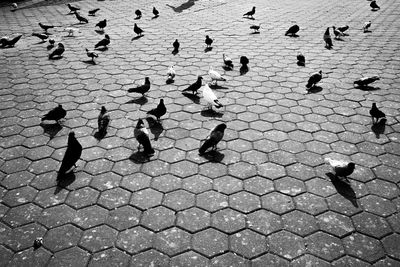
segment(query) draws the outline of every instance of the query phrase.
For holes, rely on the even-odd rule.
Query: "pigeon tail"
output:
[[[207,139],[199,149],[199,154],[201,155],[205,153],[207,149],[208,149],[213,146],[213,141],[211,139]]]
[[[216,99],[215,101],[214,99],[215,107],[219,109],[220,108],[224,107],[223,106],[219,101],[219,100]]]

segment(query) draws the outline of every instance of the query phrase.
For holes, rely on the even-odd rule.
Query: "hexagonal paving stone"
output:
[[[248,260],[244,258],[230,252],[229,252],[222,255],[216,257],[211,260],[211,266],[220,267],[231,266],[244,267],[248,267],[250,264]]]
[[[126,266],[129,264],[130,256],[124,252],[123,252],[116,248],[111,248],[106,250],[93,254],[88,266],[91,267],[112,266]]]
[[[31,223],[26,225],[14,228],[6,235],[2,241],[2,243],[6,245],[14,251],[17,252],[28,248],[32,246],[32,241],[38,237],[42,237],[46,233],[46,229],[40,225],[35,223]],[[6,228],[0,228],[2,230]]]
[[[314,215],[321,213],[329,209],[326,203],[323,198],[307,193],[303,194],[296,197],[295,198],[296,207],[301,210],[311,214]]]
[[[386,237],[381,241],[387,253],[392,257],[398,260],[400,260],[400,253],[398,249],[398,245],[400,241],[400,235],[395,233]]]
[[[354,215],[352,218],[353,223],[358,232],[377,238],[381,238],[386,235],[390,233],[391,231],[390,225],[388,224],[384,218],[375,215],[367,212],[362,212],[362,213]]]
[[[53,228],[53,227],[62,225],[67,223],[71,223],[74,220],[76,211],[70,207],[64,204],[48,208],[42,211],[42,213],[38,219],[39,222],[49,228]]]
[[[97,201],[99,195],[98,191],[89,187],[85,187],[71,192],[68,196],[65,202],[67,204],[74,208],[78,208],[77,209],[95,204]]]
[[[370,237],[358,233],[354,233],[351,235],[345,237],[342,241],[348,255],[352,255],[358,258],[364,259],[369,262],[378,260],[384,256],[384,251],[379,241]]]
[[[129,190],[133,192],[138,191],[142,189],[144,189],[150,186],[151,178],[150,176],[140,173],[135,173],[137,174],[127,175],[129,176],[124,176],[121,183],[121,187],[122,187]]]
[[[240,162],[229,166],[228,169],[228,173],[232,176],[236,177],[243,180],[244,179],[246,179],[256,175],[257,174],[257,170],[255,166],[249,163],[244,162]]]
[[[273,192],[268,194],[261,197],[262,205],[264,209],[270,210],[279,214],[282,214],[294,209],[294,204],[291,198],[291,197],[282,194],[277,192]]]
[[[203,229],[207,228],[210,224],[210,213],[207,212],[203,210],[196,208],[191,208],[186,210],[178,212],[177,216],[177,220],[176,224],[180,227],[185,229],[189,231],[190,232],[196,232]]]
[[[152,189],[143,189],[145,190],[138,191],[132,194],[130,204],[135,206],[141,209],[147,209],[161,204],[163,194],[159,192]]]
[[[75,267],[82,266],[86,266],[89,260],[90,254],[81,249],[77,247],[73,247],[62,251],[60,251],[54,254],[50,261],[49,266],[77,266]]]
[[[173,267],[189,266],[204,267],[210,266],[209,260],[205,257],[195,252],[191,251],[189,251],[176,256],[172,258],[171,259],[170,266]]]
[[[152,266],[169,266],[169,257],[155,250],[152,249],[147,251],[134,255],[131,260],[131,266],[145,267]]]
[[[114,173],[108,172],[103,174],[97,175],[94,177],[90,184],[90,186],[101,191],[108,190],[116,187],[119,185],[122,178],[120,175]],[[128,177],[125,178],[128,179]]]
[[[112,246],[113,246],[118,234],[118,231],[115,230],[107,226],[103,225],[85,231],[82,236],[81,241],[80,239],[79,245],[83,247],[92,252],[97,252],[97,251],[106,249]]]
[[[315,195],[323,197],[327,197],[336,193],[336,189],[335,188],[330,181],[324,180],[326,179],[317,178],[313,178],[313,179],[306,181],[306,183],[307,191]]]
[[[317,216],[319,226],[320,226],[321,230],[334,235],[338,237],[342,237],[354,231],[355,230],[351,221],[349,217],[336,213],[332,211],[327,212]]]
[[[213,191],[208,191],[197,195],[197,200],[196,202],[198,207],[202,208],[210,212],[216,211],[224,208],[228,206],[228,197],[220,193]]]
[[[284,224],[285,229],[289,231],[304,237],[312,233],[317,231],[319,229],[316,221],[314,217],[300,211],[295,210],[282,216],[283,226]]]
[[[165,196],[163,202],[163,204],[172,209],[176,211],[187,209],[195,204],[195,197],[193,194],[183,190],[178,190],[165,194]]]
[[[265,195],[265,194],[273,191],[274,189],[274,183],[268,179],[261,177],[254,177],[249,179],[248,179],[244,182],[244,186],[245,190],[257,195]]]
[[[43,209],[38,206],[31,203],[27,203],[29,204],[26,204],[9,209],[2,219],[5,222],[10,225],[14,227],[26,224],[35,221],[40,215]]]
[[[206,256],[211,257],[215,255],[220,254],[228,249],[228,239],[227,235],[213,229],[208,229],[197,233],[193,235],[192,245],[193,249]]]
[[[307,245],[307,251],[314,255],[322,258],[328,261],[331,261],[337,259],[345,254],[345,251],[341,243],[340,239],[337,238],[322,232],[318,232],[309,236],[305,238]]]
[[[224,232],[229,233],[235,232],[246,227],[246,216],[236,211],[229,208],[218,211],[212,214],[212,226]]]
[[[139,222],[142,212],[135,208],[131,206],[127,205],[127,206],[120,207],[113,210],[109,212],[109,216],[107,218],[106,223],[112,227],[120,231],[123,230],[130,228],[137,225]]]
[[[240,191],[242,188],[242,181],[236,178],[230,177],[231,176],[226,176],[224,177],[223,177],[215,179],[213,184],[216,191],[226,194],[231,194]]]
[[[30,183],[30,181],[34,179],[35,175],[27,171],[20,171],[22,172],[18,172],[11,174],[6,175],[1,181],[1,185],[5,187],[10,190],[19,187],[24,186]]]
[[[37,249],[31,248],[27,249],[18,253],[16,253],[7,266],[30,266],[35,267],[46,266],[47,263],[51,257],[51,253],[42,248]],[[6,266],[6,263],[4,263],[4,266]],[[1,261],[0,259],[0,263],[1,265]]]
[[[306,181],[314,177],[315,177],[315,173],[314,169],[310,167],[300,163],[296,163],[296,164],[291,165],[286,168],[288,175],[294,178],[304,181]]]
[[[77,245],[82,234],[82,230],[72,225],[69,224],[58,227],[52,229],[47,232],[43,239],[43,243],[46,248],[52,252],[56,252],[67,248],[72,247]]]
[[[253,258],[263,253],[268,250],[266,243],[266,238],[263,236],[252,231],[247,229],[230,236],[230,246],[233,252],[234,252],[247,258]]]
[[[159,231],[167,228],[173,225],[174,225],[175,219],[175,212],[171,210],[161,206],[149,209],[144,212],[143,213],[141,221],[141,225],[145,226],[150,229],[154,231]]]
[[[198,172],[198,168],[197,164],[195,164],[189,161],[179,161],[181,162],[174,163],[170,165],[170,170],[171,174],[183,178],[194,175]]]
[[[105,207],[110,210],[126,204],[128,203],[131,195],[131,192],[128,191],[120,188],[116,188],[105,191],[103,191],[100,196],[97,203]]]
[[[1,245],[0,246],[0,265],[2,266],[6,266],[10,260],[13,256],[14,253],[10,250]]]
[[[363,206],[366,211],[373,213],[379,216],[384,216],[384,217],[392,214],[396,212],[396,209],[392,202],[384,198],[373,195],[368,195],[368,196],[361,198],[360,201],[361,205]]]
[[[108,215],[108,211],[107,210],[96,205],[88,207],[78,210],[76,213],[76,217],[74,218],[74,222],[78,225],[83,228],[90,228],[101,224],[104,223]]]
[[[276,253],[281,256],[285,258],[290,260],[303,254],[304,254],[306,249],[304,245],[304,240],[298,236],[285,231],[280,231],[272,234],[268,237],[268,241],[270,245],[270,251]]]
[[[18,188],[7,191],[3,198],[2,197],[2,202],[8,206],[12,207],[27,203],[28,202],[32,201],[35,197],[38,191],[35,189],[29,186],[26,186]]]
[[[280,165],[268,162],[257,166],[258,174],[268,179],[272,179],[273,180],[278,178],[283,177],[286,175],[286,172],[284,167]]]
[[[339,194],[335,194],[335,195],[329,197],[327,200],[330,210],[346,215],[352,215],[357,213],[361,211],[362,210],[358,203],[353,201],[354,202],[350,201]]]
[[[349,256],[345,256],[335,261],[330,265],[335,266],[348,266],[361,267],[368,266],[371,264],[369,263],[361,260],[354,257]]]
[[[65,190],[58,192],[54,188],[50,188],[45,190],[40,191],[34,201],[37,204],[45,208],[57,205],[64,202],[69,192]]]
[[[282,193],[287,195],[294,196],[298,195],[301,193],[305,192],[305,186],[303,182],[299,180],[293,178],[287,177],[285,177],[274,181],[275,186],[278,191]]]
[[[152,188],[162,192],[169,192],[180,188],[181,187],[182,179],[170,174],[166,174],[168,175],[163,175],[156,177],[154,177],[151,183]]]
[[[289,261],[286,260],[278,256],[273,254],[267,253],[255,259],[253,259],[251,263],[253,267],[276,266],[289,267]]]
[[[367,186],[370,193],[389,199],[391,199],[395,198],[400,195],[399,189],[397,188],[396,184],[377,179],[367,183]]]
[[[206,163],[199,166],[199,174],[201,174],[203,176],[211,178],[211,179],[216,178],[221,176],[226,175],[227,171],[227,167],[225,165],[217,163]]]
[[[257,209],[261,208],[259,197],[250,193],[246,192],[239,192],[234,194],[229,197],[229,202],[232,208],[239,210],[239,211],[247,213]]]
[[[125,251],[127,251],[130,253],[136,253],[147,249],[152,247],[154,237],[154,233],[139,226],[124,231],[119,233],[118,238],[115,245]]]
[[[293,267],[312,266],[328,267],[331,266],[329,262],[325,261],[311,255],[303,255],[298,258],[291,263]]]
[[[191,235],[188,233],[178,228],[175,227],[170,229],[162,231],[156,235],[154,243],[154,247],[160,251],[170,256],[176,255],[190,248],[191,246],[190,242],[191,240]]]
[[[183,181],[182,188],[190,192],[195,193],[199,193],[212,189],[212,180],[206,177],[199,175],[193,175],[193,176],[183,179]]]

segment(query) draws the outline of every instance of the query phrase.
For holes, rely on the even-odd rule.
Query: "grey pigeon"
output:
[[[58,105],[58,106],[51,110],[41,118],[42,121],[53,120],[57,122],[58,124],[59,120],[60,120],[65,117],[67,113],[65,109],[63,108],[61,104]]]
[[[64,52],[65,51],[64,46],[62,43],[58,43],[58,44],[57,48],[53,50],[53,52],[49,55],[49,59],[53,59],[55,57],[60,58]]]
[[[164,101],[163,99],[160,99],[160,101],[156,108],[152,109],[146,113],[152,115],[156,117],[159,122],[160,120],[160,118],[164,115],[165,115],[167,110],[165,106]]]
[[[143,153],[148,156],[153,155],[155,152],[153,148],[152,147],[149,136],[149,133],[147,129],[144,124],[143,120],[141,119],[139,119],[136,126],[134,130],[134,135],[139,144],[138,149],[140,152],[140,146],[144,147],[143,148]]]
[[[192,84],[187,88],[183,90],[183,93],[190,92],[192,92],[192,94],[197,94],[199,89],[201,88],[202,84],[202,78],[203,80],[202,76],[198,76],[198,77],[195,83]]]
[[[306,83],[306,88],[309,89],[314,88],[317,83],[321,81],[322,77],[322,70],[319,70],[321,71],[312,74],[309,79],[307,85]]]
[[[97,9],[93,9],[88,11],[88,15],[92,16],[96,16],[94,15],[101,9],[99,8],[95,8]]]
[[[256,8],[257,7],[253,6],[252,10],[242,15],[245,16],[253,18],[253,16],[255,13]]]
[[[200,155],[204,154],[207,150],[207,149],[211,148],[215,150],[216,150],[217,145],[222,139],[224,135],[224,132],[226,128],[227,127],[225,123],[223,123],[218,125],[212,129],[204,142],[199,149],[199,153]]]
[[[133,93],[138,93],[142,94],[143,97],[144,95],[144,94],[150,90],[151,84],[149,78],[150,77],[145,77],[145,81],[143,85],[133,88],[128,89],[129,94],[130,93],[135,92]]]

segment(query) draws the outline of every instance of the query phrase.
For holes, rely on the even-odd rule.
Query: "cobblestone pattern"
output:
[[[81,7],[83,16],[90,8],[99,7],[100,11],[85,24],[72,26],[81,30],[68,38],[62,28],[77,22],[63,4],[28,6],[12,13],[7,6],[0,9],[0,35],[22,33],[23,37],[14,48],[0,49],[0,266],[9,266],[362,266],[399,266],[400,211],[400,113],[399,0],[382,1],[380,11],[372,12],[367,1],[298,1],[294,0],[264,1],[225,0],[162,1],[110,1],[88,1],[74,2]],[[137,144],[132,133],[137,120],[157,104],[164,97],[168,112],[162,119],[162,131],[152,131],[151,137],[156,153],[148,162],[135,162]],[[207,71],[211,64],[228,79],[215,90],[224,107],[220,114],[205,113],[202,100],[187,98],[180,93],[201,74],[208,83]],[[72,181],[57,185],[56,172],[66,148],[67,136],[73,129],[84,149]],[[325,156],[356,162],[356,170],[350,177],[352,190],[343,190],[332,183],[327,175],[329,168],[323,161]],[[30,33],[40,30],[38,22],[62,26],[49,31],[67,47],[63,59],[48,61],[47,43],[40,43]],[[216,157],[210,160],[199,156],[197,150],[210,129],[223,121],[228,127]],[[88,63],[84,48],[90,48],[103,37],[95,31],[95,23],[104,18],[109,19],[105,31],[112,38],[109,50],[101,51],[95,65]],[[68,112],[61,128],[51,131],[40,126],[40,117],[57,104],[62,104]],[[332,50],[325,49],[322,36],[327,26],[350,25],[349,36],[335,42]],[[98,111],[103,104],[109,110],[112,120],[107,136],[99,142],[95,137]],[[381,133],[372,127],[368,111],[373,101],[387,114],[387,125]],[[305,83],[311,73],[320,70],[324,73],[319,92],[305,94]],[[150,77],[153,86],[144,100],[126,90],[140,83],[146,75]],[[353,81],[366,75],[379,75],[381,80],[373,84],[374,90],[364,91],[353,87]],[[250,59],[250,71],[244,75],[239,74],[239,58],[243,54]],[[298,38],[284,37],[284,31],[295,22],[301,27]],[[165,85],[166,71],[173,63],[178,74],[173,84]],[[222,70],[222,52],[234,59],[234,71]],[[144,37],[132,40],[134,21],[144,29]],[[295,58],[299,50],[306,56],[306,67],[297,66]],[[213,49],[205,53],[204,35],[214,38]],[[253,6],[257,7],[254,21],[241,16]],[[178,37],[182,47],[177,55],[172,54],[172,43]],[[252,34],[249,25],[261,23],[261,34]],[[362,24],[372,20],[371,33],[362,33]],[[43,236],[43,246],[34,250],[32,241]],[[161,16],[152,20],[151,8],[155,5]],[[143,11],[143,19],[134,20],[134,9]]]

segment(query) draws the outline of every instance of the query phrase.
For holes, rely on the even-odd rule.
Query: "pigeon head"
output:
[[[137,123],[136,128],[142,128],[144,124],[144,123],[142,119],[139,119]]]
[[[58,108],[62,108],[62,105],[60,104],[59,103]]]
[[[160,99],[160,104],[164,104],[164,99]]]
[[[106,39],[110,39],[109,35],[107,33],[105,36]]]
[[[150,82],[149,77],[145,77],[145,82],[149,83]]]
[[[101,108],[101,113],[106,113],[107,110],[106,109],[103,105]]]
[[[198,79],[201,80],[204,78],[202,76],[198,76]]]
[[[217,132],[218,131],[224,131],[227,127],[228,126],[224,123],[220,124],[216,127]]]
[[[71,138],[75,137],[75,135],[74,131],[71,131],[69,134],[69,138]]]
[[[62,43],[58,43],[58,46],[64,48],[64,45]]]
[[[352,169],[353,171],[355,168],[355,163],[351,162],[349,163],[348,164],[348,168]]]
[[[322,75],[322,71],[321,69],[318,73],[321,75]]]

